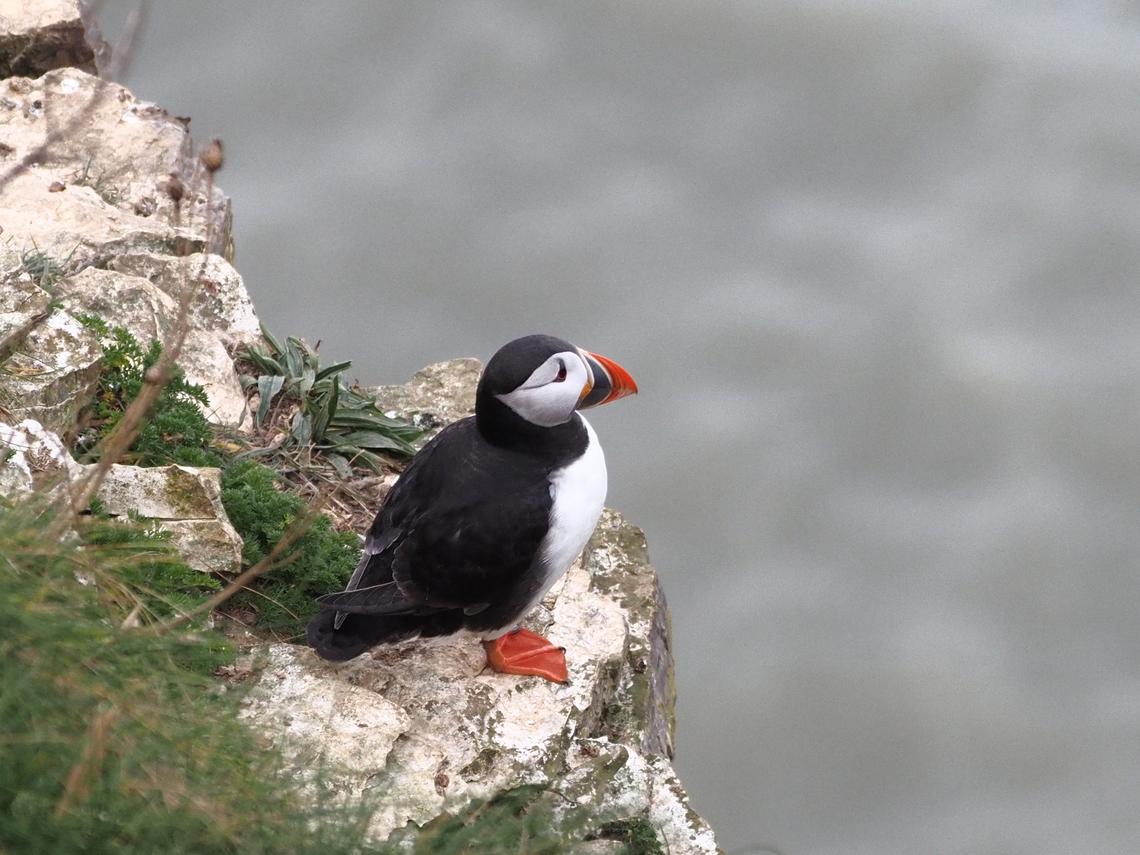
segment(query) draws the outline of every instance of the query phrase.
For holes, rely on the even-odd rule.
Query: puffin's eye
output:
[[[567,374],[566,368],[564,363],[560,361],[559,364],[559,370],[553,381],[554,382],[561,382],[565,381]]]

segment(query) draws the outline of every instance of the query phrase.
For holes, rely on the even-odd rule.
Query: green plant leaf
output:
[[[299,411],[293,416],[291,434],[295,442],[304,447],[310,443],[312,436],[312,419],[310,415]]]
[[[324,441],[328,426],[337,409],[338,403],[338,383],[329,384],[327,395],[324,400],[324,405],[316,411],[313,426],[313,441],[319,444]]]
[[[260,400],[256,418],[256,426],[260,428],[268,413],[272,400],[282,389],[286,378],[279,375],[262,375],[257,381]]]
[[[313,367],[309,366],[305,366],[297,385],[298,393],[304,403],[305,402],[315,382],[315,371]]]
[[[260,328],[263,337],[269,344],[275,354],[281,354],[284,350],[283,346],[277,338],[262,324]]]
[[[325,367],[316,374],[316,380],[321,380],[332,375],[341,373],[351,367],[352,361],[345,361]]]
[[[381,427],[392,427],[391,420],[376,411],[368,412],[354,411],[346,411],[342,406],[330,420],[331,425],[338,428],[352,428],[356,427],[374,429]]]
[[[353,446],[364,449],[386,449],[404,451],[408,448],[408,444],[399,439],[377,431],[354,431],[346,434],[339,434],[328,438],[329,443],[335,447]]]

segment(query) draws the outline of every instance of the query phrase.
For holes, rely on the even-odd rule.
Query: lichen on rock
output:
[[[97,383],[102,357],[102,350],[96,337],[65,312],[53,311],[39,323],[26,331],[0,364],[0,406],[14,417],[36,419],[49,430],[63,435],[73,431],[79,411],[89,401]]]
[[[217,469],[180,466],[142,467],[116,464],[111,466],[98,492],[103,511],[110,516],[127,517],[131,515],[152,520],[160,529],[170,532],[172,542],[189,566],[200,571],[232,576],[240,570],[242,541],[227,517],[221,503],[219,473]]]

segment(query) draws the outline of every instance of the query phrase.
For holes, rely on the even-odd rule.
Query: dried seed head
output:
[[[202,152],[200,156],[201,161],[206,170],[212,174],[221,168],[224,162],[224,153],[222,141],[218,138],[213,138],[210,143]]]
[[[159,366],[152,366],[146,370],[144,374],[144,381],[148,383],[155,384],[159,383],[162,378],[162,373],[158,367]]]
[[[166,192],[170,199],[177,205],[184,196],[185,188],[179,173],[172,172],[165,186]]]

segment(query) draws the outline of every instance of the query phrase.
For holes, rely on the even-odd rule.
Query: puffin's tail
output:
[[[395,642],[414,637],[417,633],[414,627],[408,627],[405,616],[395,616],[389,618],[354,615],[349,615],[339,628],[334,628],[335,610],[323,609],[307,624],[307,643],[324,659],[334,661],[345,661],[356,657],[378,644],[385,642]]]
[[[446,635],[460,629],[463,611],[426,616],[412,615],[370,615],[348,614],[339,628],[334,628],[336,609],[323,609],[309,623],[307,629],[307,642],[321,658],[332,661],[344,661],[355,658],[378,644],[400,642],[420,636]]]

